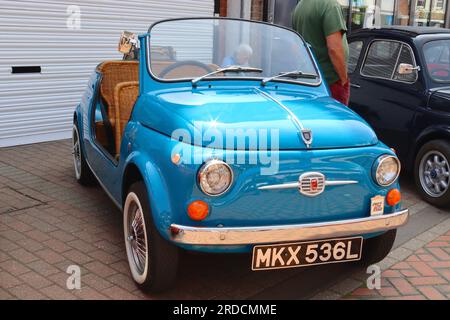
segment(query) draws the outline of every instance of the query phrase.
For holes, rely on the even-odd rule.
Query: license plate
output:
[[[363,239],[362,237],[353,237],[349,238],[333,239],[315,241],[279,244],[275,245],[262,245],[253,247],[252,271],[299,267],[323,264],[335,263],[360,260],[361,256]]]

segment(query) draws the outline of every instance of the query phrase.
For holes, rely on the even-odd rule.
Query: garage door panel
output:
[[[191,16],[213,16],[214,0],[133,0],[129,1],[115,0],[80,0],[76,1],[56,0],[34,0],[20,1],[0,0],[0,81],[0,147],[70,137],[73,110],[80,100],[90,74],[101,61],[112,59],[120,59],[121,55],[116,51],[120,32],[126,30],[144,34],[152,23],[162,19]],[[81,29],[67,29],[68,7],[75,4],[81,11]],[[12,66],[41,66],[41,74],[11,74]]]

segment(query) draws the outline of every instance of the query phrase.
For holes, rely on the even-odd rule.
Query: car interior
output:
[[[96,109],[95,130],[95,136],[97,141],[101,145],[117,160],[119,159],[121,142],[124,130],[130,118],[132,110],[139,94],[139,62],[135,60],[116,60],[104,62],[97,67],[102,76],[99,91],[100,98]],[[164,74],[164,79],[182,78],[185,74],[201,76],[205,74],[205,69],[196,65],[192,62],[186,61],[181,63],[174,61],[158,61],[152,63],[152,71],[158,73],[159,75]],[[213,70],[218,69],[217,65],[208,65]]]

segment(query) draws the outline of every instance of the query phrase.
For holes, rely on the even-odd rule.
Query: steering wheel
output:
[[[178,68],[186,66],[194,66],[203,69],[208,73],[212,72],[213,70],[207,65],[201,62],[193,60],[187,60],[185,61],[180,61],[173,64],[165,68],[160,72],[159,76],[160,78],[164,78],[168,73]]]

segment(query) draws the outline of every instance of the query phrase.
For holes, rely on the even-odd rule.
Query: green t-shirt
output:
[[[304,40],[312,46],[316,57],[326,80],[329,85],[339,80],[339,78],[335,70],[328,54],[326,39],[327,36],[338,31],[343,31],[343,45],[347,61],[348,59],[348,45],[346,35],[347,28],[342,14],[342,10],[337,0],[301,0],[294,10],[292,20],[294,29],[303,36]]]

